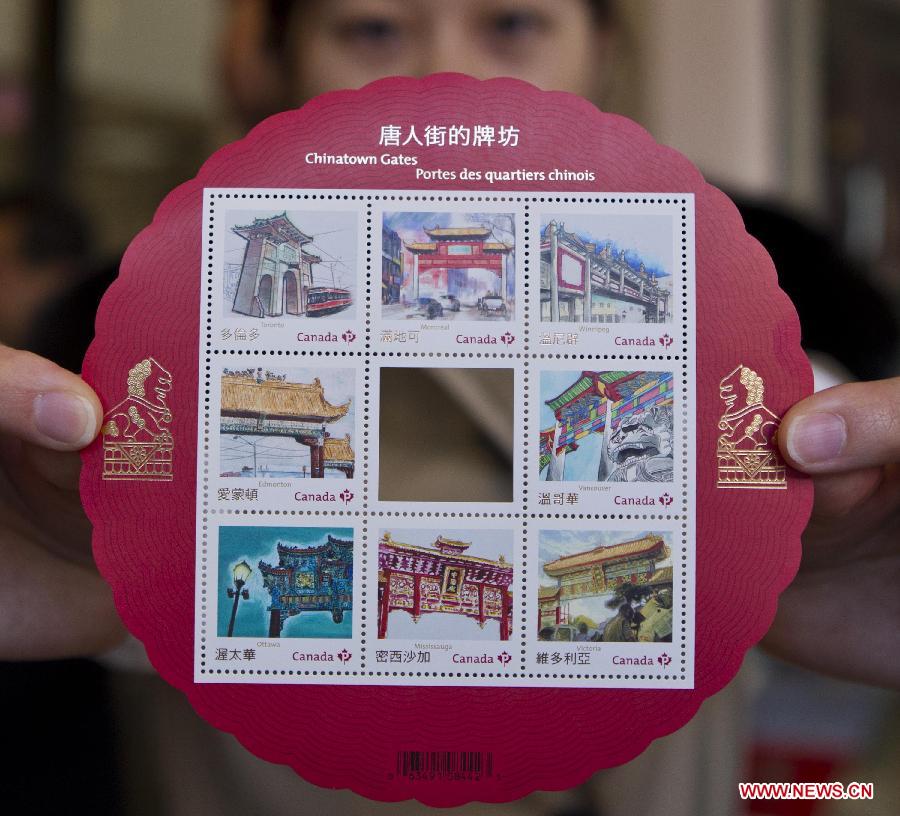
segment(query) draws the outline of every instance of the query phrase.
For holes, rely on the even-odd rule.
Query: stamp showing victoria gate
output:
[[[695,446],[694,200],[692,194],[563,193],[252,189],[205,189],[203,234],[210,240],[201,271],[205,296],[200,312],[195,677],[197,682],[308,684],[691,688],[694,680]]]

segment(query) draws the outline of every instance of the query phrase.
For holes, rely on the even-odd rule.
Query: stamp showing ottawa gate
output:
[[[503,673],[519,669],[521,636],[515,608],[520,596],[518,564],[521,552],[522,524],[513,520],[479,520],[453,518],[423,526],[423,519],[384,519],[377,529],[377,571],[370,569],[370,580],[377,578],[377,621],[377,638],[372,642],[374,669],[407,672]]]
[[[271,511],[276,510],[356,510],[362,505],[363,483],[360,455],[362,448],[362,362],[357,359],[305,359],[301,367],[259,366],[260,358],[229,358],[228,363],[215,366],[211,377],[209,423],[210,501],[221,510]]]
[[[281,349],[289,351],[339,351],[362,350],[365,340],[363,303],[365,290],[366,206],[361,196],[301,190],[210,190],[205,190],[204,215],[210,250],[204,258],[211,323],[211,339],[217,349]]]
[[[693,196],[615,196],[578,204],[542,203],[534,205],[530,257],[540,260],[530,269],[531,345],[533,351],[557,354],[626,354],[679,355],[685,350],[685,309],[691,296],[694,273]]]
[[[208,577],[200,605],[207,610],[198,620],[198,642],[204,644],[199,651],[198,670],[206,681],[234,682],[234,675],[252,676],[252,682],[285,682],[284,677],[312,672],[323,674],[352,671],[360,667],[361,591],[359,566],[361,537],[360,526],[342,518],[333,524],[322,523],[286,524],[284,519],[256,518],[249,524],[244,518],[218,514],[209,526],[204,559]]]

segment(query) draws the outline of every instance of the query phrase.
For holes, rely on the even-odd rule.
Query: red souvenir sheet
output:
[[[436,805],[515,799],[533,790],[573,787],[597,769],[624,762],[689,720],[703,700],[724,686],[771,623],[779,594],[796,571],[812,494],[810,482],[786,468],[774,443],[781,415],[812,389],[796,316],[762,247],[746,233],[735,206],[684,158],[623,117],[606,114],[572,94],[542,92],[523,82],[440,75],[419,80],[398,78],[316,98],[302,108],[272,117],[210,158],[195,178],[173,191],[125,255],[119,277],[103,300],[83,372],[107,410],[100,438],[85,452],[81,495],[95,527],[93,550],[123,618],[164,678],[185,692],[200,715],[268,761],[287,764],[314,783],[385,800],[414,798]]]

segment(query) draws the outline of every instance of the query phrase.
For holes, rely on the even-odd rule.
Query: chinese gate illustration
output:
[[[308,611],[331,611],[333,623],[342,623],[344,612],[352,610],[353,572],[353,540],[344,540],[328,535],[326,543],[317,546],[301,547],[279,541],[277,545],[278,565],[274,566],[262,561],[258,565],[263,579],[263,583],[271,598],[268,637],[279,637],[287,618]]]
[[[411,280],[411,296],[414,301],[420,297],[420,283],[423,277],[429,278],[431,291],[445,293],[456,296],[463,294],[467,281],[466,271],[470,269],[486,269],[498,277],[493,292],[506,300],[507,286],[507,270],[506,257],[513,247],[505,243],[485,240],[491,236],[491,227],[469,227],[423,228],[431,242],[405,242],[404,246],[414,259]]]
[[[615,254],[610,241],[602,245],[581,239],[578,235],[566,231],[561,223],[550,221],[541,232],[541,320],[555,322],[634,322],[661,323],[671,320],[669,289],[647,270],[642,261],[635,270],[626,259],[625,249]]]
[[[539,432],[539,469],[546,481],[672,482],[673,472],[672,431],[672,372],[583,371],[579,375],[573,371],[574,382],[560,393],[543,402],[553,413],[554,425]],[[586,478],[573,478],[566,474],[566,458],[573,455],[594,457],[588,463],[592,469]],[[602,445],[596,453],[578,453],[591,434],[602,434]]]
[[[558,558],[545,564],[543,572],[555,582],[552,586],[539,585],[538,610],[538,631],[544,627],[569,622],[567,603],[572,600],[613,594],[617,588],[627,583],[636,586],[672,588],[672,568],[657,565],[670,557],[670,552],[662,536],[650,534],[638,539],[625,541],[609,546],[602,546]]]
[[[259,318],[286,314],[291,315],[314,317],[327,315],[342,311],[353,304],[350,290],[335,286],[315,286],[314,265],[322,263],[322,258],[303,248],[312,243],[315,236],[305,234],[284,213],[267,218],[256,218],[250,224],[235,226],[231,230],[246,241],[238,282],[232,305],[233,312]]]
[[[496,560],[465,555],[470,543],[451,540],[438,536],[432,547],[421,547],[395,541],[389,533],[384,533],[379,543],[379,605],[378,638],[387,638],[389,611],[400,610],[408,612],[416,623],[423,614],[439,612],[461,615],[474,619],[482,628],[491,619],[500,623],[500,640],[508,640],[511,632],[513,566],[502,555]]]
[[[325,399],[324,389],[319,378],[314,378],[312,383],[291,383],[280,377],[252,371],[226,372],[221,377],[221,407],[220,430],[222,434],[292,438],[310,449],[310,474],[312,478],[324,478],[326,466],[340,470],[350,479],[354,474],[354,455],[349,436],[334,438],[327,432],[327,425],[345,417],[350,409],[350,402],[334,406]]]

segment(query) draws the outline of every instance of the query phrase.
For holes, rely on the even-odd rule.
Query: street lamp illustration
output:
[[[227,594],[228,598],[234,598],[234,602],[227,633],[228,638],[232,636],[238,605],[241,598],[245,600],[249,600],[249,591],[243,588],[252,571],[251,567],[244,560],[233,567],[233,577],[235,589],[227,588]]]
[[[257,476],[257,442],[255,441],[248,440],[240,436],[234,436],[232,437],[235,441],[244,443],[250,446],[253,452],[253,475],[255,479]]]

